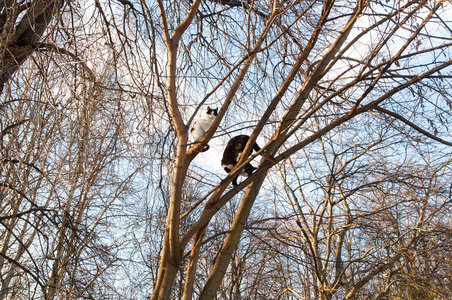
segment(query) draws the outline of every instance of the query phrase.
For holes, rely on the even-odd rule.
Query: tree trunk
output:
[[[2,20],[1,28],[2,44],[1,49],[0,72],[0,93],[2,93],[5,84],[9,79],[18,69],[23,62],[36,50],[39,45],[37,44],[42,37],[44,32],[54,17],[60,10],[64,1],[62,0],[54,0],[50,1],[42,0],[34,0],[31,4],[23,17],[18,24],[14,27],[20,12],[19,4],[15,3],[10,7],[6,7],[3,14],[0,16]]]
[[[250,212],[260,188],[263,183],[266,176],[266,173],[256,179],[248,189],[242,201],[229,232],[221,248],[214,264],[211,269],[211,271],[203,290],[200,296],[199,300],[206,300],[215,299],[216,293],[222,281],[231,260],[233,254],[237,247],[240,237],[250,213]]]

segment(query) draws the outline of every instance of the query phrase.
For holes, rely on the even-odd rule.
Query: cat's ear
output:
[[[211,109],[209,105],[207,108],[207,111],[210,111]]]

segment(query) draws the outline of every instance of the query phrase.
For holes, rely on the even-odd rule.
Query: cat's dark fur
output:
[[[191,139],[193,143],[197,142],[202,139],[202,138],[211,126],[214,121],[214,120],[218,113],[218,108],[214,109],[207,107],[207,114],[202,117],[196,121],[190,131]],[[207,144],[202,151],[202,152],[206,151],[211,147]]]
[[[221,160],[221,164],[224,169],[228,174],[237,163],[250,137],[246,135],[240,135],[230,139],[224,151],[223,155],[223,159]],[[234,178],[232,182],[233,186],[237,186],[237,180],[238,176],[246,176],[248,177],[257,169],[249,163],[247,163],[241,173]],[[251,149],[258,151],[261,149],[256,142]]]

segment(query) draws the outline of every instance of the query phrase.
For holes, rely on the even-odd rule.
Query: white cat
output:
[[[202,117],[196,121],[190,131],[192,144],[200,140],[208,130],[211,126],[214,121],[214,120],[218,113],[218,108],[214,109],[207,107],[207,114]],[[206,151],[211,147],[207,144],[202,151],[202,152]]]

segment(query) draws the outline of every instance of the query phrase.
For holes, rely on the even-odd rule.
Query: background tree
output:
[[[450,210],[449,176],[444,173],[444,167],[449,164],[448,159],[435,167],[418,157],[410,150],[394,159],[389,149],[407,137],[403,135],[392,135],[386,130],[375,136],[376,142],[367,149],[358,144],[351,146],[336,136],[326,136],[328,143],[322,141],[306,150],[305,155],[309,163],[308,167],[299,167],[298,162],[307,161],[301,157],[289,160],[281,173],[285,186],[285,195],[279,196],[286,201],[281,202],[279,213],[288,219],[274,235],[277,240],[285,241],[286,248],[284,253],[301,261],[308,261],[312,271],[305,281],[297,284],[311,287],[310,292],[304,292],[298,287],[299,293],[308,298],[330,299],[335,295],[343,299],[382,298],[431,299],[440,294],[444,298],[449,297],[450,291],[443,288],[446,282],[439,283],[431,266],[424,257],[428,253],[446,253],[448,246],[438,241],[450,235],[443,230],[442,222],[450,218],[442,214]],[[420,150],[424,145],[417,144],[412,150]],[[423,265],[414,267],[415,261]],[[430,152],[429,155],[434,156],[439,153]],[[378,126],[372,126],[372,131]]]
[[[125,125],[134,118],[127,113],[131,107],[122,107],[123,93],[114,91],[116,70],[111,68],[115,57],[99,48],[95,51],[86,52],[89,46],[96,42],[97,35],[80,35],[80,31],[83,20],[76,14],[72,14],[59,20],[63,26],[50,32],[34,51],[29,60],[20,63],[21,67],[6,84],[2,94],[1,113],[1,200],[0,204],[2,241],[0,251],[1,299],[34,298],[54,299],[67,298],[102,298],[116,293],[112,288],[112,282],[116,279],[112,270],[118,266],[118,252],[122,243],[120,234],[114,230],[112,215],[122,219],[120,213],[125,196],[132,188],[129,184],[135,171],[127,167],[132,151],[124,152],[129,142],[125,136],[131,135]],[[4,10],[23,9],[29,6],[17,7],[7,4]],[[99,68],[94,70],[88,67],[88,61]],[[22,19],[28,16],[22,12]],[[101,72],[102,76],[97,76],[97,71]]]

